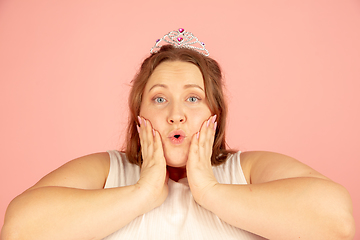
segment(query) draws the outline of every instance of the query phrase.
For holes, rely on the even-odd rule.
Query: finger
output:
[[[207,144],[209,144],[211,148],[212,148],[214,140],[216,128],[217,123],[216,122],[217,115],[213,115],[208,121],[207,126],[206,136],[207,134],[207,139],[209,139],[209,141],[207,141]]]
[[[165,184],[167,184],[166,176],[167,172],[166,165],[166,161],[164,156],[164,152],[163,150],[161,137],[159,133],[159,132],[154,129],[152,129],[152,131],[154,139],[154,163],[163,168],[164,172],[163,172],[164,174]]]
[[[199,132],[193,135],[190,143],[189,152],[188,162],[189,164],[195,160],[196,161],[200,160],[199,159],[199,140],[197,136]]]
[[[208,133],[208,134],[213,135],[215,134],[215,128],[216,130],[215,125],[216,125],[215,122],[216,124],[217,115],[214,115],[210,117],[207,121],[206,125],[208,130],[209,130]]]
[[[209,134],[209,130],[211,126],[212,122],[212,115],[210,118],[204,121],[200,129],[199,134],[199,146],[203,148],[205,148],[205,145],[207,141]]]
[[[139,132],[141,148],[142,152],[143,159],[145,162],[147,158],[151,157],[153,153],[152,148],[153,136],[151,135],[149,135],[149,126],[151,130],[151,127],[149,121],[142,117],[138,117],[139,124],[140,124],[139,128]]]
[[[207,131],[208,129],[207,133],[208,137],[213,138],[215,135],[217,123],[216,121],[217,117],[217,115],[215,115],[211,117],[210,118],[207,123]]]
[[[161,137],[159,133],[159,132],[154,129],[152,129],[152,131],[154,138],[154,153],[156,157],[156,159],[159,159],[161,161],[165,161],[163,148],[162,143]],[[166,162],[165,163],[166,165]]]
[[[144,160],[145,156],[147,156],[147,152],[145,148],[145,144],[144,139],[145,137],[143,131],[143,121],[141,117],[140,116],[136,117],[138,118],[138,123],[137,128],[139,136],[141,149],[142,155]]]
[[[212,154],[212,150],[214,141],[216,125],[216,115],[212,116],[208,119],[208,120],[204,122],[200,131],[199,144],[199,150],[201,159],[210,159]]]
[[[154,140],[153,129],[151,124],[150,121],[147,120],[143,118],[144,126],[144,127],[145,145],[148,157],[153,157],[154,153]]]

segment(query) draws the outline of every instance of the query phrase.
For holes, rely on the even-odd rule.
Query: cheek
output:
[[[193,113],[192,116],[191,120],[192,124],[191,123],[193,133],[194,133],[198,132],[201,128],[202,124],[211,116],[211,112],[209,111],[205,111],[201,112],[197,111]]]
[[[145,118],[146,119],[151,120],[149,119],[151,116],[151,110],[150,110],[148,105],[143,103],[142,103],[140,107],[140,111],[139,114],[140,116]]]
[[[146,119],[149,120],[151,124],[154,129],[159,131],[162,125],[163,127],[164,125],[163,121],[164,117],[164,112],[162,111],[157,111],[153,109],[151,111],[150,108],[144,108],[144,110],[140,110],[140,115]]]

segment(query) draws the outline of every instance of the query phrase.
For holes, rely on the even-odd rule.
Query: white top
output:
[[[211,212],[197,204],[193,198],[186,177],[176,182],[170,179],[168,183],[169,191],[167,198],[162,205],[138,217],[122,228],[102,240],[145,239],[170,239],[174,240],[179,239],[186,239],[207,240],[214,239],[218,240],[222,239],[227,240],[231,239],[250,240],[263,240],[263,238],[228,224]],[[108,151],[110,158],[110,171],[104,188],[111,188],[136,184],[139,179],[140,175],[140,167],[134,164],[129,163],[124,153],[116,151]],[[228,184],[247,184],[240,163],[240,152],[230,155],[225,163],[219,166],[214,166],[213,169],[214,174],[219,183]]]

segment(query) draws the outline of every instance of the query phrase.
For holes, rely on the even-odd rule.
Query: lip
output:
[[[184,143],[183,142],[186,137],[186,135],[184,131],[180,129],[172,131],[168,134],[168,138],[172,144],[177,145],[182,144],[180,143]],[[179,137],[174,137],[177,136]]]

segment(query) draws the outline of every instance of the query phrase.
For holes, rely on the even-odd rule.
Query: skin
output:
[[[132,221],[135,218],[161,205],[168,195],[168,176],[175,180],[187,176],[192,195],[198,204],[212,212],[227,223],[270,239],[353,239],[355,232],[355,225],[352,213],[352,202],[346,189],[295,159],[280,154],[268,152],[241,152],[241,165],[248,184],[244,185],[219,184],[214,176],[211,165],[211,158],[216,122],[207,105],[204,94],[200,89],[204,89],[200,72],[193,64],[178,62],[164,62],[156,68],[145,89],[141,108],[138,128],[142,152],[143,162],[139,181],[134,185],[107,189],[103,189],[109,170],[109,155],[105,152],[82,157],[69,162],[44,177],[36,184],[13,200],[7,210],[1,236],[2,240],[27,239],[54,239],[101,239]],[[187,135],[183,143],[175,146],[167,139],[168,133],[180,127]],[[154,103],[154,96],[162,96],[167,101]],[[202,97],[200,102],[189,98],[197,94]],[[156,83],[161,85],[151,89]],[[188,85],[200,87],[183,87]]]
[[[196,83],[203,87],[200,71],[193,64],[178,62],[166,62],[158,66],[145,89],[144,98],[142,106],[140,126],[139,130],[142,149],[146,152],[155,152],[161,162],[143,153],[144,163],[153,162],[150,166],[156,166],[156,161],[163,169],[166,164],[181,168],[185,165],[186,173],[192,194],[196,202],[232,225],[270,239],[352,239],[355,231],[351,200],[347,190],[316,171],[294,159],[280,154],[267,152],[249,152],[241,155],[241,163],[247,182],[252,185],[238,185],[218,184],[212,170],[211,161],[212,147],[216,124],[206,104],[199,103],[200,109],[192,111],[193,105],[187,106],[188,95],[184,89],[184,85]],[[174,126],[180,126],[193,133],[191,141],[178,148],[173,147],[166,139],[167,133]],[[158,95],[165,99],[159,106],[157,102],[152,102]],[[153,95],[148,91],[157,85],[161,85]],[[164,169],[163,176],[158,183],[165,179],[163,187],[167,185]],[[196,132],[200,125],[200,131]]]
[[[185,176],[185,168],[189,155],[189,150],[193,136],[200,131],[200,129],[204,122],[210,118],[211,112],[208,106],[204,89],[205,89],[201,72],[196,66],[190,63],[177,61],[175,62],[165,62],[161,64],[156,68],[145,86],[140,112],[141,117],[151,123],[152,128],[160,134],[165,160],[170,174],[170,178],[177,179]],[[180,144],[173,144],[168,136],[172,131],[181,129],[185,134],[185,140]],[[141,142],[142,146],[145,142]]]

